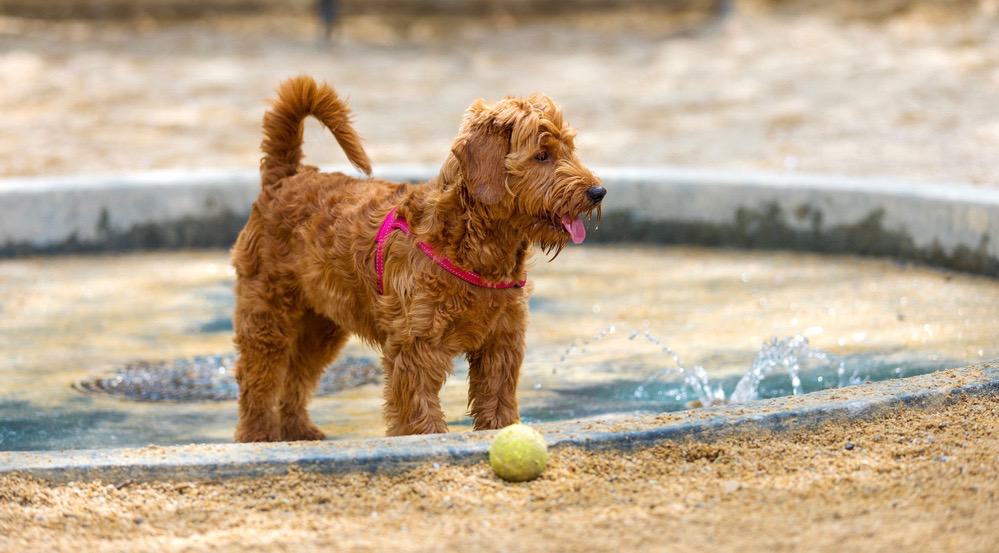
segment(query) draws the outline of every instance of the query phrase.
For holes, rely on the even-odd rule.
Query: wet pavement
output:
[[[645,331],[674,350],[685,366],[702,365],[716,382],[731,389],[769,336],[804,335],[816,347],[845,359],[849,379],[904,376],[996,357],[998,287],[993,280],[869,259],[766,252],[715,251],[687,248],[589,247],[567,249],[553,264],[536,258],[530,276],[534,288],[528,346],[520,390],[523,416],[530,421],[561,419],[608,412],[659,411],[681,408],[694,396],[680,392],[679,376],[668,370],[650,383],[646,396],[635,398],[635,389],[674,362],[654,343],[631,335]],[[120,256],[64,257],[11,260],[0,262],[0,351],[0,449],[48,449],[230,441],[235,418],[235,402],[224,398],[176,397],[169,402],[132,400],[73,388],[83,380],[108,377],[129,363],[165,361],[231,353],[232,272],[225,252],[177,252]],[[313,418],[333,438],[382,435],[380,385],[360,380],[312,403]],[[466,365],[459,359],[442,395],[451,430],[465,430]],[[810,366],[801,374],[805,392],[832,384],[831,366]],[[765,397],[790,393],[789,379],[777,374],[763,384]],[[344,355],[374,363],[377,353],[352,340]]]

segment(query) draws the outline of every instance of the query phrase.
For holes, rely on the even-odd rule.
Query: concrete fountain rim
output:
[[[617,166],[595,168],[612,194],[604,201],[604,224],[589,242],[643,242],[757,249],[773,249],[886,257],[971,273],[999,276],[999,189],[972,185],[790,173],[771,173],[662,166]],[[0,219],[0,258],[34,255],[230,247],[259,191],[258,173],[248,170],[165,170],[116,175],[48,176],[0,179],[0,202],[8,216]],[[419,182],[435,174],[435,166],[401,164],[379,166],[376,177],[405,182]]]
[[[874,194],[902,195],[943,200],[959,200],[994,205],[999,204],[999,189],[968,183],[937,181],[920,181],[879,177],[860,177],[843,175],[720,169],[669,165],[601,166],[593,166],[594,172],[604,180],[653,182],[658,181],[683,182],[704,185],[738,185],[792,190],[803,189],[853,191]],[[190,186],[208,183],[258,185],[259,171],[244,169],[202,168],[198,169],[168,169],[102,174],[67,174],[24,176],[0,178],[0,194],[21,193],[44,194],[69,191]],[[437,174],[439,166],[431,164],[396,163],[379,165],[374,172],[375,178],[407,182],[422,182]],[[363,178],[355,168],[347,165],[322,166],[322,171],[337,171]]]
[[[320,473],[375,472],[392,473],[444,463],[474,463],[487,460],[489,444],[496,431],[481,431],[404,437],[255,444],[218,444],[32,452],[0,452],[0,475],[22,474],[53,482],[97,480],[109,483],[119,483],[164,480],[211,480],[281,475],[293,470]],[[543,433],[550,448],[574,447],[625,451],[666,441],[688,438],[711,440],[737,432],[784,431],[810,428],[822,423],[871,417],[898,407],[925,407],[943,404],[963,395],[991,395],[999,393],[999,360],[917,376],[732,405],[650,415],[619,414],[534,425]]]

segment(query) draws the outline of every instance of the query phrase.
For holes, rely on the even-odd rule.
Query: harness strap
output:
[[[460,268],[448,258],[435,252],[430,244],[426,242],[419,241],[415,244],[422,252],[439,266],[454,276],[477,287],[495,289],[522,288],[526,283],[526,279],[517,281],[491,282],[484,279],[477,273]],[[412,234],[406,220],[397,214],[396,208],[392,208],[387,214],[376,235],[375,254],[375,265],[378,294],[384,294],[383,280],[384,276],[384,252],[385,244],[392,233],[397,230],[408,236]]]

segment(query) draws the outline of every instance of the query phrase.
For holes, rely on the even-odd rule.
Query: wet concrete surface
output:
[[[673,362],[652,343],[630,336],[646,328],[680,355],[684,366],[703,365],[714,380],[730,387],[748,367],[763,341],[772,336],[806,335],[814,346],[840,356],[848,363],[848,376],[863,381],[873,373],[907,376],[998,356],[994,306],[999,300],[999,289],[991,279],[860,258],[767,252],[710,251],[691,248],[585,246],[567,249],[553,264],[536,258],[530,274],[533,288],[531,323],[520,391],[522,414],[530,422],[631,411],[656,412],[681,408],[688,400],[675,373],[667,371],[649,387],[653,394],[640,400],[632,396],[635,389]],[[0,345],[7,355],[0,361],[0,449],[55,449],[230,441],[236,409],[233,401],[136,402],[103,394],[85,394],[72,388],[74,383],[107,376],[128,363],[166,361],[231,352],[232,273],[225,252],[207,251],[106,256],[17,259],[0,262]],[[382,436],[380,385],[373,383],[346,388],[312,402],[313,417],[332,439]],[[466,431],[466,366],[459,359],[441,394],[452,431]],[[806,391],[827,387],[828,367],[809,367],[803,377]],[[377,359],[377,353],[351,341],[345,355]],[[773,389],[788,388],[787,378],[774,376]]]

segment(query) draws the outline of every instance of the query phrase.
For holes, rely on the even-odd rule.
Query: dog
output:
[[[239,442],[317,440],[325,438],[305,409],[322,373],[353,334],[381,351],[384,374],[384,414],[388,435],[439,433],[448,431],[438,396],[456,356],[465,355],[469,363],[468,408],[476,429],[498,429],[519,421],[516,391],[525,345],[529,293],[525,270],[534,246],[556,256],[569,241],[582,242],[586,233],[583,218],[598,217],[606,189],[575,155],[574,131],[563,119],[561,110],[548,96],[508,97],[490,106],[479,99],[471,105],[438,176],[416,186],[371,178],[371,163],[351,122],[350,110],[333,89],[304,75],[283,82],[263,121],[261,190],[231,253],[236,272],[234,328],[238,352],[239,418],[234,436]],[[322,172],[302,163],[303,121],[312,115],[330,130],[352,164],[369,178]]]

